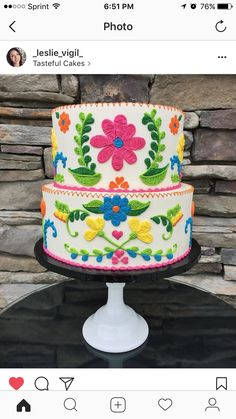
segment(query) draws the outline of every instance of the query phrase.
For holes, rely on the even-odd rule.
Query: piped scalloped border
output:
[[[171,187],[161,188],[157,188],[153,189],[149,188],[145,189],[122,189],[116,188],[118,189],[102,188],[89,188],[89,191],[94,192],[98,192],[119,193],[132,193],[153,192],[166,192],[170,191],[175,190],[181,187],[181,183],[179,183]],[[82,187],[81,188],[74,186],[58,184],[59,183],[55,182],[53,184],[55,188],[72,190],[75,191],[88,191],[88,188]]]
[[[94,198],[101,197],[108,194],[112,197],[118,193],[122,197],[128,197],[126,196],[132,197],[136,196],[137,197],[164,198],[170,196],[177,196],[184,195],[190,193],[194,191],[194,187],[191,185],[181,183],[181,186],[185,184],[189,188],[181,191],[176,189],[177,190],[159,192],[155,191],[149,191],[145,190],[144,192],[136,192],[124,190],[120,191],[115,191],[105,190],[104,192],[98,191],[94,191],[93,188],[84,188],[73,190],[75,189],[68,189],[55,187],[53,182],[42,186],[42,191],[50,194],[61,195],[78,196],[82,196]]]
[[[191,247],[188,248],[186,252],[182,255],[181,255],[174,259],[166,261],[166,262],[147,265],[138,265],[133,267],[129,266],[113,267],[115,266],[108,267],[104,266],[102,267],[98,265],[80,264],[60,257],[55,255],[50,251],[43,246],[44,252],[54,259],[67,264],[83,268],[90,269],[94,269],[104,271],[124,271],[141,270],[145,270],[153,268],[159,268],[167,266],[180,261],[186,257],[190,252],[191,251]]]
[[[72,104],[64,105],[54,108],[51,112],[52,114],[60,110],[67,110],[76,108],[87,107],[104,107],[127,106],[125,107],[131,106],[135,107],[137,106],[141,107],[145,106],[149,108],[156,108],[169,111],[174,111],[179,112],[183,115],[185,115],[184,111],[178,108],[171,106],[158,104],[154,104],[138,102],[99,102],[97,103],[94,102],[90,103]]]

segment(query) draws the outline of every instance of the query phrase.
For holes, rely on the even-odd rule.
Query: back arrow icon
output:
[[[10,29],[14,32],[16,32],[14,28],[12,27],[15,23],[17,21],[13,21],[9,26]]]
[[[220,24],[221,25],[225,22],[221,20],[220,21],[216,23],[215,27],[218,32],[223,32],[228,28],[225,26],[220,28]]]

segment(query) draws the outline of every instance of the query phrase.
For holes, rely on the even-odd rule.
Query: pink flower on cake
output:
[[[124,251],[120,249],[119,249],[117,250],[116,250],[113,257],[112,258],[112,264],[119,264],[117,263],[122,262],[124,264],[128,264],[128,257],[126,256],[124,256]]]
[[[124,160],[129,164],[133,164],[137,161],[137,157],[133,150],[140,150],[145,146],[145,142],[144,138],[138,137],[134,137],[136,130],[135,126],[132,124],[127,124],[127,118],[123,115],[117,115],[113,122],[107,119],[103,120],[102,124],[102,128],[105,135],[97,135],[91,138],[90,144],[97,148],[102,148],[98,155],[98,163],[106,163],[112,156],[112,166],[114,170],[118,171],[122,169]]]

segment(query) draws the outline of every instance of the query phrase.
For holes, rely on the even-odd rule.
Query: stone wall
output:
[[[117,101],[148,102],[176,106],[186,110],[185,129],[186,144],[183,165],[184,180],[195,186],[196,216],[194,220],[194,236],[202,246],[202,260],[189,274],[176,280],[188,283],[193,286],[210,283],[210,292],[218,294],[236,295],[236,283],[225,283],[236,279],[236,76],[179,76],[175,75],[115,76],[72,76],[21,75],[19,76],[0,76],[0,308],[13,301],[15,297],[22,294],[22,283],[24,287],[24,293],[33,291],[32,284],[38,289],[43,285],[66,280],[61,276],[48,272],[35,261],[33,252],[34,244],[42,235],[39,208],[41,196],[41,185],[52,178],[52,165],[50,144],[51,108],[64,104],[102,101],[111,102]]]

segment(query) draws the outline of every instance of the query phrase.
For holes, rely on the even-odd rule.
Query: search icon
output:
[[[66,398],[64,401],[64,406],[66,410],[75,410],[77,411],[76,407],[76,403],[75,399],[71,398]]]
[[[43,376],[39,376],[41,377],[37,377],[34,383],[35,386],[37,390],[42,391],[48,391],[49,389],[49,382],[47,378]]]

